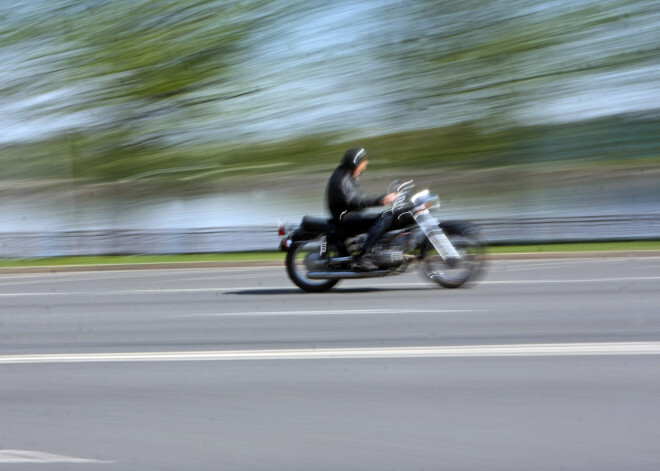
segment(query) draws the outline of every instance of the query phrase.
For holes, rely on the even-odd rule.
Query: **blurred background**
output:
[[[304,214],[324,215],[324,184],[346,148],[360,144],[370,152],[370,167],[361,180],[368,191],[382,194],[389,180],[408,178],[441,194],[441,217],[473,219],[482,223],[491,242],[660,238],[660,11],[655,0],[449,0],[359,0],[324,2],[297,0],[59,0],[5,0],[0,9],[0,257],[28,257],[121,253],[172,253],[263,249],[275,248],[277,220],[297,223]]]

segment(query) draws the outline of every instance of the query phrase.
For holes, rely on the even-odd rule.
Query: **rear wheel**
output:
[[[427,238],[424,244],[421,255],[424,274],[431,280],[446,288],[458,288],[470,280],[475,280],[483,270],[485,262],[485,246],[476,229],[470,226],[454,226],[443,228],[445,234],[460,255],[459,260],[444,260]]]
[[[286,258],[286,267],[289,278],[299,287],[304,290],[310,292],[323,292],[329,290],[339,282],[337,279],[329,280],[308,279],[307,274],[313,271],[327,270],[327,263],[319,256],[320,240],[316,240],[298,242],[293,245],[288,252]],[[328,248],[327,258],[332,255],[330,247]]]

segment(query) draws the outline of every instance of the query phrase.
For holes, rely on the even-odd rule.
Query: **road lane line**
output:
[[[261,316],[312,316],[335,315],[356,315],[369,314],[373,315],[429,313],[435,314],[444,313],[462,313],[485,312],[487,310],[459,309],[403,309],[366,309],[362,310],[358,309],[327,310],[275,311],[256,311],[234,312],[199,313],[176,315],[172,318],[191,317],[206,317]]]
[[[26,292],[0,293],[0,297],[35,297],[58,296],[88,296],[111,295],[186,293],[238,292],[248,290],[260,291],[297,289],[292,285],[283,285],[281,286],[244,286],[228,287],[194,288],[151,289],[91,291],[63,292]],[[584,279],[560,279],[538,280],[481,280],[476,283],[480,285],[537,284],[561,284],[592,283],[604,283],[626,281],[655,281],[660,280],[660,276],[640,276],[636,277],[619,277]],[[370,288],[398,287],[403,289],[411,287],[424,286],[435,290],[435,285],[428,282],[404,283],[380,283],[352,285],[344,287],[349,289]]]
[[[8,449],[4,450],[0,449],[0,464],[43,464],[66,463],[110,463],[112,462],[89,459],[79,458],[37,451],[21,450],[12,450]]]
[[[37,297],[50,296],[88,296],[111,295],[147,294],[182,293],[193,293],[216,292],[233,291],[237,289],[248,289],[246,288],[176,288],[172,289],[150,289],[128,290],[115,290],[93,291],[59,292],[42,292],[4,293],[0,293],[0,297],[28,297],[33,296]],[[271,288],[274,289],[284,289],[284,287]]]
[[[170,271],[162,275],[154,274],[152,270],[124,272],[85,272],[85,276],[78,276],[80,273],[63,273],[33,274],[19,275],[15,277],[10,277],[7,275],[0,277],[0,286],[9,286],[43,284],[48,285],[57,283],[62,284],[66,283],[83,281],[93,283],[107,282],[113,280],[124,280],[129,279],[137,279],[152,278],[154,282],[163,281],[184,281],[194,279],[181,276],[191,273],[196,273],[199,271],[191,271],[180,269],[174,272]],[[228,273],[221,276],[230,276]]]
[[[348,348],[257,350],[180,351],[164,352],[90,353],[17,355],[0,355],[0,365],[59,363],[144,362],[214,361],[277,360],[362,359],[395,358],[454,358],[477,357],[525,357],[570,356],[633,355],[660,355],[660,342],[615,342],[607,343],[516,344],[506,345],[440,346],[416,347]]]
[[[605,263],[609,264],[625,262],[628,261],[624,259],[588,260],[562,259],[563,260],[533,261],[529,261],[525,263],[512,263],[504,269],[509,272],[535,270],[541,268],[545,268],[549,269],[556,268],[562,268],[576,266],[581,266],[587,264],[594,265],[600,263]]]
[[[550,284],[573,283],[601,283],[625,281],[651,281],[660,280],[660,276],[640,276],[636,277],[622,277],[600,278],[578,279],[560,279],[538,280],[487,280],[479,281],[478,284]]]

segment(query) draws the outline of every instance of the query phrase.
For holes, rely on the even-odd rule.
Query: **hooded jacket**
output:
[[[361,190],[359,184],[359,179],[353,176],[354,167],[350,166],[343,162],[333,173],[328,182],[326,190],[326,201],[334,221],[340,221],[344,213],[358,210],[369,207],[379,206],[384,195],[378,196],[368,195]]]

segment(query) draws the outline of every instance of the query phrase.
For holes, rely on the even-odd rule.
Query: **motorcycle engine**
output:
[[[379,267],[386,268],[396,268],[402,265],[405,260],[404,254],[406,245],[408,239],[409,233],[390,233],[384,237],[384,239],[381,244],[377,245],[374,255],[374,261]]]
[[[390,249],[388,250],[377,250],[374,254],[374,261],[379,267],[386,268],[395,268],[400,266],[404,261],[404,257],[403,250]]]

